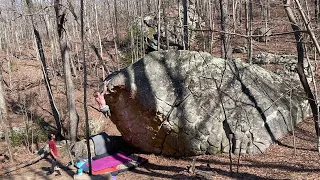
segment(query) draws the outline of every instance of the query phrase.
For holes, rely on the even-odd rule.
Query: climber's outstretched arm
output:
[[[103,83],[103,92],[101,93],[102,95],[106,94],[107,90],[107,85],[106,87],[107,82],[105,80]]]

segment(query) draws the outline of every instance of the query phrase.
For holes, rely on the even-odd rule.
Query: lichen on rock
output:
[[[209,53],[185,51],[162,51],[150,53],[144,58],[124,69],[108,77],[106,100],[111,108],[111,119],[116,125],[125,140],[130,144],[147,152],[172,156],[185,156],[205,154],[213,154],[223,152],[228,152],[230,148],[235,153],[263,153],[271,143],[291,131],[293,126],[302,121],[305,116],[309,115],[308,105],[299,82],[294,80],[290,81],[258,66],[246,64],[238,59],[227,61],[223,59],[212,57]],[[290,101],[291,86],[293,89]]]

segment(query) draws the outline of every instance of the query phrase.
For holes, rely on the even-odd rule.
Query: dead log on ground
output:
[[[35,163],[48,156],[49,154],[48,150],[44,150],[44,148],[40,151],[42,151],[41,154],[40,154],[36,157],[35,158],[28,161],[20,164],[16,166],[9,168],[5,169],[4,171],[0,172],[0,175],[3,175],[20,169],[26,167]]]

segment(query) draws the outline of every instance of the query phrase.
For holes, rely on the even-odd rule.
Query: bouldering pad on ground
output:
[[[146,162],[147,162],[147,159],[134,155],[133,154],[128,156],[122,153],[117,153],[115,154],[106,156],[92,161],[92,174],[96,175],[101,174],[105,174],[110,173],[113,175],[115,175],[121,172],[133,169],[137,167]],[[88,174],[89,170],[89,169],[87,160],[82,160],[75,164],[77,168],[81,169]]]
[[[118,153],[111,155],[103,157],[104,158],[97,159],[92,161],[92,170],[94,171],[98,171],[107,168],[111,167],[128,162],[128,161],[132,160],[131,158],[121,153]],[[88,166],[88,162],[86,165]]]

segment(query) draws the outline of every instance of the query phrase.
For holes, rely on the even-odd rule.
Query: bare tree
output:
[[[90,143],[89,139],[90,135],[89,128],[88,114],[87,105],[87,93],[86,89],[87,83],[87,72],[85,56],[84,41],[84,26],[83,15],[84,9],[83,0],[81,0],[80,3],[80,22],[81,40],[81,49],[82,53],[81,53],[83,61],[84,75],[84,107],[85,115],[86,133],[87,146],[88,152],[89,170],[89,175],[93,174],[92,173],[92,169],[91,152]]]
[[[221,54],[224,59],[231,59],[231,52],[232,54],[230,43],[230,35],[227,34],[228,32],[229,19],[228,14],[228,6],[229,0],[219,0],[220,5],[221,17],[221,32],[222,30],[220,37],[221,35]]]
[[[157,33],[158,35],[157,40],[157,51],[161,50],[160,49],[161,33],[161,0],[158,0],[158,18]]]
[[[118,15],[117,0],[114,0],[114,21],[115,27],[114,27],[115,29],[115,33],[114,31],[115,35],[116,43],[119,44],[119,28],[118,23],[119,25]]]
[[[46,83],[46,89],[48,94],[49,100],[54,118],[56,123],[57,128],[57,132],[60,139],[62,136],[62,127],[59,113],[57,107],[56,107],[52,91],[49,77],[48,76],[47,65],[44,52],[42,43],[41,38],[39,32],[35,26],[34,19],[33,21],[33,16],[30,16],[31,22],[33,28],[34,36],[35,37],[39,55],[41,61],[43,76]],[[31,14],[32,10],[32,3],[30,0],[26,0],[26,1],[28,8],[29,13]]]
[[[291,22],[291,27],[294,32],[295,37],[296,41],[296,45],[298,56],[298,60],[296,68],[298,74],[303,87],[305,91],[308,98],[308,102],[309,102],[312,112],[313,116],[313,119],[315,123],[315,128],[318,141],[318,151],[320,150],[319,131],[319,123],[318,121],[319,117],[319,112],[317,103],[317,99],[311,89],[307,80],[306,76],[304,72],[304,65],[303,67],[304,61],[304,52],[302,40],[303,40],[302,36],[300,32],[300,27],[299,27],[295,16],[290,6],[291,3],[290,0],[284,0],[284,7],[290,22]]]
[[[168,2],[169,1],[165,0],[163,2],[163,13],[165,33],[165,36],[166,40],[165,38],[166,46],[167,51],[169,48],[169,41],[168,37],[169,39],[168,35],[169,37],[168,28],[168,19],[166,11],[168,10]]]
[[[247,58],[250,63],[252,63],[252,57],[253,51],[252,40],[253,42],[252,35],[253,18],[253,15],[252,10],[253,12],[252,4],[252,0],[249,0],[249,4],[247,1],[245,2],[246,10],[246,27],[247,41],[248,51]]]
[[[70,46],[68,41],[67,36],[66,30],[64,26],[66,19],[66,9],[62,9],[62,5],[60,1],[61,0],[55,0],[54,5],[56,15],[57,27],[61,56],[62,60],[64,64],[64,68],[65,82],[66,90],[68,105],[70,123],[69,126],[69,133],[71,141],[75,142],[77,139],[79,117],[76,110],[75,104],[74,91],[74,87],[72,79],[70,64]]]
[[[5,139],[7,143],[7,147],[8,147],[10,161],[13,161],[12,151],[11,144],[9,136],[9,134],[7,126],[7,111],[6,104],[4,96],[5,91],[4,91],[2,83],[3,80],[2,75],[2,69],[0,72],[0,117],[1,125],[4,131],[5,135]]]
[[[189,49],[189,39],[188,22],[188,12],[189,2],[188,0],[184,0],[182,1],[183,5],[183,28],[184,34],[183,32],[184,45],[184,49],[187,50]]]
[[[312,40],[313,44],[315,47],[319,55],[320,53],[320,47],[315,35],[313,31],[309,22],[309,21],[304,13],[304,12],[300,3],[299,0],[294,0],[296,3],[298,7],[298,10],[302,18],[303,22],[306,27],[307,31],[309,35]],[[319,118],[319,114],[318,116],[316,121],[315,119],[316,130],[318,139],[318,152],[320,152],[320,135]],[[314,94],[315,102],[317,106],[317,109],[319,109],[319,104],[317,94],[315,90]],[[315,79],[313,75],[313,80],[315,84]],[[319,111],[317,112],[319,113]]]
[[[319,0],[314,0],[314,11],[315,13],[314,17],[315,15],[315,19],[318,23],[319,19],[319,7],[320,5]]]

